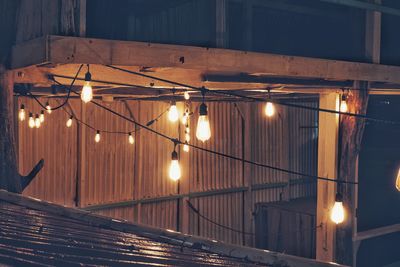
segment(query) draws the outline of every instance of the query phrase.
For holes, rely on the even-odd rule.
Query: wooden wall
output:
[[[253,245],[253,236],[247,236],[240,232],[254,232],[253,212],[256,203],[277,201],[316,195],[315,183],[301,177],[291,176],[266,169],[249,165],[239,161],[208,154],[191,149],[189,153],[179,151],[183,174],[179,185],[169,180],[167,173],[173,146],[172,142],[141,129],[135,135],[135,145],[129,145],[127,135],[102,133],[100,143],[94,143],[95,131],[75,124],[69,129],[64,125],[69,116],[61,109],[46,116],[44,124],[38,129],[29,129],[26,122],[18,122],[19,151],[19,166],[21,173],[26,173],[38,159],[45,158],[45,167],[23,194],[73,207],[77,206],[104,215],[217,239],[232,243]],[[278,107],[278,114],[272,119],[265,119],[262,104],[246,103],[209,103],[209,113],[212,129],[212,139],[203,145],[195,139],[195,126],[197,121],[198,103],[190,103],[194,114],[191,119],[191,138],[194,144],[224,153],[272,165],[316,175],[316,160],[317,138],[314,127],[317,123],[317,114],[311,111]],[[118,131],[130,131],[134,129],[133,125],[91,104],[83,105],[80,100],[72,99],[67,109],[73,111],[75,115],[99,130]],[[144,124],[166,110],[170,104],[163,102],[139,101],[103,103],[109,107],[135,119]],[[183,127],[169,123],[166,114],[150,127],[171,136],[183,136]],[[201,218],[187,206],[187,199],[205,216],[214,221],[239,231],[238,232],[222,228]],[[31,98],[19,97],[17,102],[25,104],[27,110],[40,112],[39,106]],[[59,101],[51,98],[50,102],[54,107]],[[317,102],[306,102],[302,104],[315,106]]]

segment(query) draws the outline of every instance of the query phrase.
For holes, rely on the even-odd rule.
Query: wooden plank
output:
[[[335,194],[335,183],[318,180],[317,187],[317,208],[316,225],[321,227],[317,228],[316,235],[316,260],[333,261],[334,259],[334,239],[335,227],[329,218],[331,208],[334,202]],[[338,115],[321,112],[319,114],[318,152],[318,176],[332,178],[337,176],[338,135]],[[338,94],[332,93],[328,94],[320,94],[320,108],[338,110]]]
[[[400,83],[400,67],[383,65],[311,58],[290,56],[212,48],[207,48],[126,41],[120,41],[73,37],[49,36],[49,41],[47,49],[48,58],[44,57],[36,58],[35,62],[28,58],[17,56],[25,50],[32,51],[32,43],[28,42],[14,47],[12,58],[12,68],[19,68],[50,61],[54,64],[86,63],[95,64],[105,64],[125,66],[137,66],[194,69],[212,72],[212,71],[234,73],[265,74],[295,77],[302,77],[344,80],[355,80]],[[43,37],[41,41],[35,41],[44,43]]]
[[[400,232],[400,224],[394,224],[392,225],[386,226],[373,229],[357,233],[354,239],[354,241],[360,241],[369,239],[373,238],[378,237],[389,234]]]
[[[374,11],[367,11],[366,15],[365,48],[366,57],[370,62],[378,64],[380,63],[380,59],[381,37],[381,13]],[[376,4],[380,4],[382,0],[371,0]]]

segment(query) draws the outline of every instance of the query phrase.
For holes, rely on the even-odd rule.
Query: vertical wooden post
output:
[[[381,13],[376,11],[366,11],[366,20],[365,43],[365,51],[367,60],[371,62],[376,64],[380,63],[380,58],[381,36]],[[376,4],[381,4],[381,0],[375,0],[371,2],[373,2]]]
[[[79,11],[78,24],[79,28],[78,31],[78,35],[81,37],[85,37],[86,35],[86,14],[87,8],[86,10],[87,0],[79,0]]]
[[[329,219],[329,213],[335,198],[335,183],[326,181],[319,180],[317,183],[317,211],[316,226],[318,227],[316,231],[316,259],[323,261],[334,261],[334,237],[335,229],[333,224]],[[339,118],[337,114],[323,112],[319,112],[319,119],[318,152],[318,176],[330,178],[336,177],[337,173],[338,138]],[[338,110],[338,94],[334,93],[329,93],[327,94],[320,94],[320,108],[335,110]]]
[[[13,89],[14,85],[12,72],[6,70],[3,65],[0,65],[0,189],[4,189],[11,192],[21,193],[22,191],[20,176],[17,169],[15,145],[14,124],[14,112]]]
[[[227,47],[227,0],[215,0],[216,6],[216,46],[220,48],[223,48]]]

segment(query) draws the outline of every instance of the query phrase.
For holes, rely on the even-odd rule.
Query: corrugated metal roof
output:
[[[20,266],[121,266],[133,265],[138,266],[241,266],[270,265],[278,261],[286,266],[333,266],[328,263],[322,263],[307,259],[243,247],[228,245],[215,241],[198,238],[171,231],[141,226],[96,215],[83,211],[64,207],[0,190],[0,263],[5,265]]]

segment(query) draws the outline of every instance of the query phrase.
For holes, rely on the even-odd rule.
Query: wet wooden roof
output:
[[[133,266],[269,266],[277,261],[284,262],[288,266],[333,266],[332,264],[319,262],[313,260],[255,249],[228,245],[216,241],[203,239],[186,235],[172,231],[146,227],[91,214],[88,212],[64,207],[0,190],[0,264],[16,266]]]

